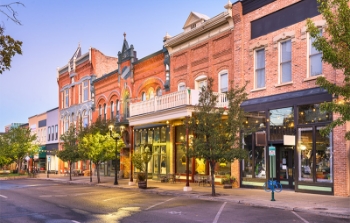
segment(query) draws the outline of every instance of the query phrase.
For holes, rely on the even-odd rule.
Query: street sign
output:
[[[48,156],[48,162],[50,162],[50,156]]]
[[[275,156],[276,152],[275,154],[276,148],[274,146],[270,146],[269,149],[269,156]]]

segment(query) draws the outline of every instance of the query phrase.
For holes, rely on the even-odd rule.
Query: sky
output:
[[[90,46],[99,50],[105,55],[117,57],[119,51],[121,51],[125,32],[128,43],[133,45],[139,59],[158,51],[163,48],[163,38],[168,32],[172,37],[182,32],[182,28],[191,12],[197,12],[212,17],[226,10],[224,6],[229,0],[171,0],[167,1],[155,0],[149,0],[145,1],[137,0],[128,1],[124,0],[51,0],[47,1],[37,0],[21,0],[24,6],[13,6],[22,25],[17,25],[0,13],[0,20],[5,29],[5,34],[23,42],[22,49],[22,55],[16,55],[12,60],[11,69],[4,72],[0,77],[0,132],[4,131],[5,126],[12,123],[28,123],[28,118],[58,107],[57,67],[62,67],[66,65],[80,43],[82,50],[82,54],[87,53]],[[0,5],[8,4],[16,0],[1,0]]]

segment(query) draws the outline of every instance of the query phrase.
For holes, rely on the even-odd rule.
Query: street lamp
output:
[[[121,132],[120,136],[113,137],[112,132],[112,131],[114,127],[115,126],[111,124],[110,126],[109,124],[110,137],[112,137],[116,142],[115,157],[116,157],[115,160],[115,178],[114,185],[118,185],[118,169],[117,171],[118,163],[117,164],[118,156],[118,149],[117,151],[118,145],[118,141],[121,137],[123,130],[124,132],[125,127],[123,126],[121,126],[119,127]]]

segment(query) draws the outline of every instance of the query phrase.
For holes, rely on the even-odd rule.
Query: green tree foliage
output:
[[[33,155],[38,152],[39,146],[34,142],[37,138],[36,134],[31,134],[31,130],[27,128],[22,128],[18,127],[16,128],[12,128],[7,132],[4,135],[0,136],[0,166],[8,165],[16,161],[18,172],[21,168],[21,165],[25,156],[29,155]]]
[[[195,137],[192,140],[192,144],[189,150],[189,156],[198,158],[202,158],[209,163],[211,174],[212,196],[215,196],[214,172],[216,163],[224,161],[232,162],[236,159],[241,159],[246,157],[246,151],[242,149],[241,144],[240,132],[243,127],[244,112],[240,107],[240,104],[247,98],[247,94],[245,92],[245,86],[241,88],[236,89],[232,87],[227,93],[227,98],[228,108],[218,108],[217,103],[219,99],[217,94],[213,92],[213,79],[209,77],[207,87],[203,87],[200,93],[199,102],[195,107],[195,111],[193,116],[189,118],[187,125],[189,129]]]
[[[71,181],[72,179],[72,164],[77,161],[81,158],[81,154],[79,153],[78,146],[78,138],[76,128],[72,124],[67,131],[63,134],[60,136],[60,140],[64,141],[63,142],[63,149],[57,152],[57,156],[64,162],[68,162],[70,171],[69,172],[69,176]]]
[[[319,4],[319,10],[326,22],[326,28],[325,26],[326,35],[320,35],[318,27],[313,23],[311,19],[307,19],[307,26],[311,36],[315,39],[313,46],[318,50],[323,52],[322,60],[325,62],[330,64],[334,68],[344,72],[345,78],[343,84],[339,85],[331,82],[324,77],[318,77],[316,83],[321,87],[325,89],[330,93],[338,96],[340,100],[331,102],[326,102],[321,104],[321,110],[338,113],[342,116],[335,120],[320,132],[324,135],[328,135],[334,127],[343,125],[348,121],[350,121],[350,47],[350,15],[349,0],[318,0]],[[346,140],[350,140],[350,131],[348,131],[345,136]]]
[[[83,156],[87,158],[93,162],[95,164],[97,172],[97,179],[99,184],[100,182],[99,165],[103,162],[110,160],[114,158],[115,158],[115,150],[116,148],[120,148],[120,146],[116,146],[115,141],[112,137],[110,137],[109,133],[104,135],[103,135],[98,132],[94,133],[88,133],[84,136],[81,139],[79,143],[79,150]],[[118,143],[123,143],[122,140],[119,140]]]
[[[1,26],[0,27],[0,74],[2,74],[5,70],[9,70],[11,67],[12,58],[17,54],[22,54],[22,42],[14,39],[10,36],[4,34],[5,28]],[[0,5],[0,13],[4,14],[7,18],[8,19],[20,25],[21,25],[20,21],[16,18],[17,14],[15,10],[14,10],[12,6],[15,5],[19,5],[24,6],[22,3],[18,2],[14,2],[9,4],[4,5]]]
[[[136,151],[133,155],[131,159],[132,159],[132,162],[135,168],[139,170],[140,172],[138,175],[138,179],[140,180],[144,179],[146,182],[146,186],[147,188],[148,164],[152,158],[152,153],[150,149],[146,146],[146,147],[143,152],[139,151]]]

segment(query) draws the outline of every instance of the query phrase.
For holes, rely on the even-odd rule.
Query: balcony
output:
[[[161,96],[157,96],[152,99],[146,101],[136,102],[130,104],[130,117],[132,117],[144,114],[154,113],[156,112],[183,106],[194,105],[198,104],[199,96],[199,90],[195,90],[191,89],[192,90],[186,90],[175,92]],[[226,107],[228,106],[226,94],[224,93],[215,93],[218,97],[217,107]]]

